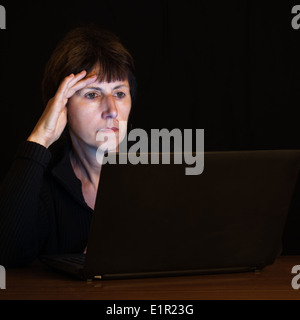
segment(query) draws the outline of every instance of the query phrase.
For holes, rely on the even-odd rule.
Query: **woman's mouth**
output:
[[[105,132],[106,131],[111,131],[116,132],[120,130],[116,127],[107,127],[100,130],[100,131],[104,132],[103,131]]]
[[[117,127],[108,127],[105,129],[110,130],[111,130],[115,132],[119,130]]]

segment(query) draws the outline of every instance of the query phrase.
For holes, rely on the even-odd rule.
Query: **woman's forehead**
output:
[[[89,84],[80,91],[86,90],[90,90],[105,91],[111,91],[119,89],[130,89],[128,80],[121,80],[106,82],[108,81],[97,81],[96,79],[96,81],[90,84]]]

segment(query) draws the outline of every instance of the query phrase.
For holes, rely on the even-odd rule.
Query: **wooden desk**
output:
[[[206,275],[162,278],[98,281],[88,282],[77,280],[66,275],[54,272],[44,265],[37,261],[30,266],[22,269],[12,269],[6,270],[6,290],[0,290],[0,300],[24,300],[28,299],[39,300],[49,299],[80,300],[170,300],[241,299],[281,299],[300,300],[300,289],[296,290],[292,288],[291,283],[292,279],[295,275],[291,273],[292,266],[300,264],[300,256],[282,256],[277,259],[273,265],[269,266],[258,272],[231,274]]]

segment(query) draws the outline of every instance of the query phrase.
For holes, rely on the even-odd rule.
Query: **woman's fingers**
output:
[[[75,76],[71,78],[69,82],[68,80],[67,86],[67,89],[71,87],[77,82],[82,79],[86,76],[86,71],[84,70],[79,73],[75,75],[73,75]]]
[[[86,75],[86,71],[84,70],[76,75],[72,74],[71,74],[64,79],[60,85],[57,91],[55,96],[59,101],[63,101],[65,106],[66,100],[66,99],[70,98],[75,92],[81,89],[87,85],[95,81],[97,77],[97,75],[93,73],[90,73],[87,77]]]
[[[70,75],[64,78],[64,79],[59,86],[55,95],[55,97],[60,98],[62,98],[64,94],[68,88],[69,83],[76,77],[74,74],[70,74]]]
[[[65,94],[67,99],[74,95],[74,93],[88,85],[92,83],[97,79],[97,75],[95,73],[91,73],[84,78],[78,78],[77,81],[71,81],[68,86],[69,88],[66,92]]]

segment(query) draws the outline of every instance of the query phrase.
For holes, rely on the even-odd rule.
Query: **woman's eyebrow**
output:
[[[93,87],[87,86],[89,87],[86,87],[80,90],[83,90],[81,91],[89,89],[91,90],[95,90],[97,91],[104,92],[102,91],[104,90],[99,87]]]
[[[87,89],[94,90],[102,92],[104,91],[101,87],[89,86],[87,87],[86,87],[80,90],[85,90]],[[128,86],[124,84],[119,84],[121,85],[118,85],[114,87],[113,86],[113,90],[115,90],[123,87],[128,88],[129,88]]]
[[[123,84],[119,85],[113,88],[113,90],[118,89],[123,87],[128,88],[130,87],[126,86],[128,85]]]

